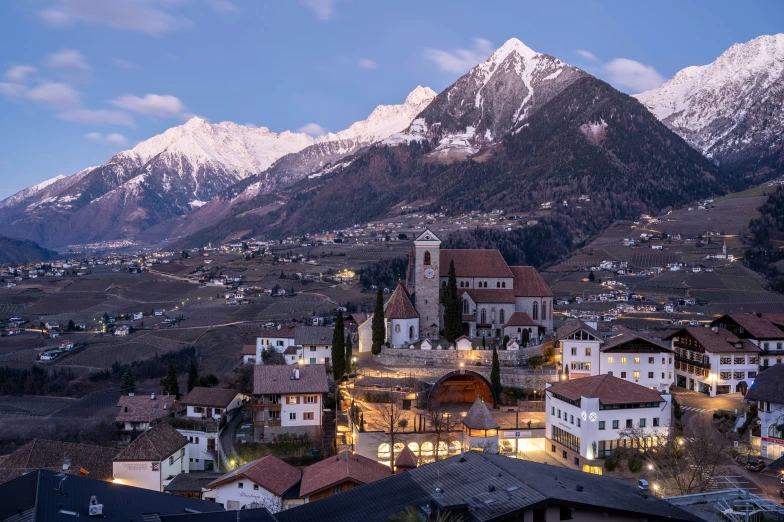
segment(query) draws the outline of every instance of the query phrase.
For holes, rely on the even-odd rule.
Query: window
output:
[[[666,364],[666,358],[664,357],[663,356],[661,361],[663,365]]]
[[[579,453],[580,449],[580,438],[570,433],[555,426],[551,426],[552,435],[551,439],[555,442],[575,452]],[[564,453],[564,458],[566,458],[565,451]]]
[[[601,430],[605,430],[605,421],[599,421],[598,425],[598,429]]]
[[[309,404],[314,404],[315,402],[315,396],[307,396],[306,399],[306,403]]]
[[[316,364],[317,359],[315,358],[310,358],[309,360],[309,364]]]
[[[426,251],[424,255],[424,265],[431,265],[431,255],[429,251]]]
[[[769,342],[765,342],[764,344],[763,342],[763,349],[765,350],[769,350],[770,343]]]
[[[533,522],[546,522],[546,508],[535,508],[533,511]],[[555,451],[555,447],[553,445],[553,452]]]
[[[627,372],[623,371],[621,373],[621,378],[624,379],[627,377]]]
[[[653,427],[659,427],[659,418],[653,418],[652,423]]]
[[[410,326],[409,331],[409,337],[412,341],[415,337],[415,331],[413,326]]]
[[[506,288],[506,283],[504,282],[502,282],[501,285],[502,288]]]
[[[395,332],[396,333],[400,333],[401,327],[400,329],[400,324],[396,324],[394,328]]]
[[[745,372],[734,372],[734,378],[737,379],[744,379],[745,377]]]
[[[646,427],[646,420],[645,418],[641,418],[639,422],[639,427],[642,428]]]
[[[572,356],[576,356],[577,354],[577,349],[576,347],[572,347],[571,350],[571,354]]]
[[[555,406],[551,407],[551,415],[555,415],[555,407],[553,407]]]
[[[253,487],[254,490],[258,490],[259,488],[260,487],[256,484],[254,484]]]
[[[563,450],[565,451],[562,451],[562,457],[565,459],[569,458],[568,457],[567,451]]]
[[[560,519],[561,521],[566,520],[571,520],[572,518],[572,512],[570,508],[565,506],[561,506],[560,509]]]
[[[570,415],[570,423],[573,424],[574,424],[574,416],[572,415]]]
[[[625,357],[621,357],[621,364],[626,364],[627,362],[627,358]]]
[[[756,378],[757,374],[757,372],[755,371],[749,371],[748,374],[748,378],[751,379]]]
[[[650,364],[654,364],[654,357],[649,357],[648,359],[648,363]]]
[[[542,304],[542,320],[546,320],[547,318],[547,305],[544,301]]]
[[[238,489],[243,489],[244,487],[244,486],[243,482],[238,482]]]
[[[653,379],[654,377],[654,372],[648,372],[648,377],[649,379]]]
[[[631,428],[633,427],[633,423],[632,419],[627,419],[626,422],[626,428]]]
[[[581,420],[578,416],[577,421],[577,426],[580,427],[581,425]]]
[[[640,373],[639,371],[635,371],[633,372],[633,376],[635,379],[639,379],[640,377]]]
[[[314,413],[312,412],[305,412],[303,415],[303,420],[314,420]]]
[[[591,348],[586,348],[585,351],[585,355],[587,356],[591,356]]]
[[[720,360],[720,364],[731,364],[731,357],[721,357]]]
[[[296,420],[296,412],[290,412],[290,420]]]
[[[532,319],[534,320],[538,320],[538,304],[539,303],[535,302],[533,304],[533,315]]]
[[[559,409],[556,411],[558,412],[557,415],[560,420],[561,417],[561,410]]]
[[[723,379],[730,379],[731,377],[731,372],[720,372],[720,378]]]
[[[634,357],[634,363],[636,364],[640,364],[641,359],[639,358],[641,357]]]
[[[745,357],[735,357],[734,359],[734,363],[737,364],[745,364]]]
[[[501,324],[505,324],[505,311],[504,309],[500,309],[499,314],[499,321]]]
[[[612,356],[608,356],[607,360],[608,364],[613,364],[614,362],[614,357]]]
[[[310,346],[309,349],[310,352],[315,352],[316,350],[316,346]]]
[[[202,413],[204,412],[204,408],[202,407],[194,407],[194,413]]]
[[[467,300],[463,300],[463,313],[464,315],[468,315],[469,313],[469,305]]]
[[[619,429],[619,421],[617,420],[613,420],[612,423],[612,429]]]
[[[483,308],[481,311],[481,324],[487,324],[487,316],[486,309]]]
[[[276,343],[277,346],[282,346],[284,345],[284,341],[280,340],[277,340]]]
[[[172,456],[170,456],[169,461],[169,465],[173,465],[174,461],[174,457]]]

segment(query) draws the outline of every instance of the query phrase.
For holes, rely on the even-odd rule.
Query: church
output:
[[[440,301],[441,290],[447,286],[450,264],[454,263],[459,297],[461,301],[464,336],[474,339],[502,339],[507,336],[521,346],[535,343],[552,333],[553,294],[534,267],[526,266],[508,266],[498,250],[466,249],[440,249],[441,241],[431,230],[427,229],[415,239],[409,270],[408,287],[399,285],[385,306],[385,319],[388,343],[393,347],[404,347],[424,339],[436,341],[443,326],[443,307]]]

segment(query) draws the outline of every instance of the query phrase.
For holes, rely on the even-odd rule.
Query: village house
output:
[[[254,441],[269,441],[283,434],[303,436],[316,440],[321,432],[322,423],[323,399],[329,388],[325,366],[320,364],[298,366],[293,368],[282,365],[256,365],[254,369],[254,402],[249,406],[253,412]]]
[[[175,412],[176,399],[172,396],[162,396],[154,394],[147,395],[135,395],[121,396],[117,404],[119,408],[115,421],[118,425],[121,442],[128,443],[140,433],[149,429],[153,423],[165,417],[172,416]]]
[[[164,488],[164,492],[169,494],[191,498],[202,499],[203,491],[211,482],[222,476],[222,472],[208,471],[192,471],[187,473],[181,473],[174,477]]]
[[[278,328],[268,328],[263,330],[257,335],[256,342],[256,357],[257,365],[261,360],[261,354],[262,350],[267,350],[274,349],[280,353],[284,352],[286,348],[295,344],[294,337],[294,326],[281,326]]]
[[[82,444],[48,440],[35,438],[12,453],[0,457],[0,484],[10,481],[28,473],[35,469],[44,469],[59,473],[64,473],[69,475],[88,476],[95,479],[104,480],[112,480],[112,460],[117,453],[117,449],[87,444]]]
[[[125,448],[118,453],[113,460],[113,482],[158,491],[163,491],[165,486],[178,474],[188,472],[188,439],[167,423],[159,423],[139,436]]]
[[[712,322],[710,326],[726,329],[733,333],[737,338],[747,339],[760,348],[759,361],[760,370],[764,370],[766,367],[781,363],[784,356],[784,314],[727,314]]]
[[[759,374],[746,394],[746,399],[750,402],[756,402],[759,420],[759,433],[751,433],[752,438],[759,437],[760,457],[775,460],[784,456],[784,389],[782,385],[784,381],[784,364],[776,364]]]
[[[740,339],[728,329],[715,326],[710,328],[700,327],[687,327],[667,336],[664,340],[670,340],[675,357],[674,369],[676,386],[699,392],[714,397],[718,394],[739,393],[745,394],[750,384],[756,379],[759,369],[760,348],[748,339]]]
[[[299,499],[307,503],[339,493],[391,476],[392,472],[388,466],[358,454],[345,451],[303,468],[301,483],[299,489]]]
[[[671,420],[671,395],[610,375],[598,375],[576,379],[572,379],[554,384],[548,383],[545,390],[546,400],[546,435],[548,451],[568,466],[592,473],[601,473],[602,459],[610,455],[619,444],[642,448],[650,443],[647,437],[666,436]],[[646,438],[637,438],[640,433],[646,434]]]
[[[256,356],[257,358],[256,349],[256,345],[243,345],[240,355],[242,364],[256,364]]]
[[[303,364],[308,365],[316,364],[319,365],[328,365],[331,357],[331,351],[333,331],[333,327],[303,326],[297,326],[294,330],[294,344],[297,348],[297,361],[302,360]]]
[[[203,499],[218,503],[228,510],[239,510],[251,507],[263,507],[272,513],[276,513],[284,509],[284,495],[291,490],[296,489],[292,494],[297,495],[302,472],[272,455],[268,455],[243,465],[215,479],[206,486],[202,494]]]

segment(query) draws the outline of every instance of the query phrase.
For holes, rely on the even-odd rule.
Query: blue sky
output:
[[[185,120],[193,113],[214,122],[227,120],[267,127],[274,131],[303,129],[337,131],[368,115],[377,104],[400,103],[416,85],[427,85],[439,92],[513,36],[537,51],[551,54],[632,93],[654,86],[685,66],[709,63],[734,43],[784,31],[784,1],[672,1],[655,2],[600,1],[518,1],[234,0],[5,0],[0,7],[0,198],[59,174],[71,174],[83,168],[105,162],[112,155]]]

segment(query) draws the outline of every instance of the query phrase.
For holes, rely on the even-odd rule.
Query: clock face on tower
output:
[[[424,274],[425,278],[430,279],[434,278],[435,276],[435,270],[432,268],[427,268],[426,270],[425,268]]]

